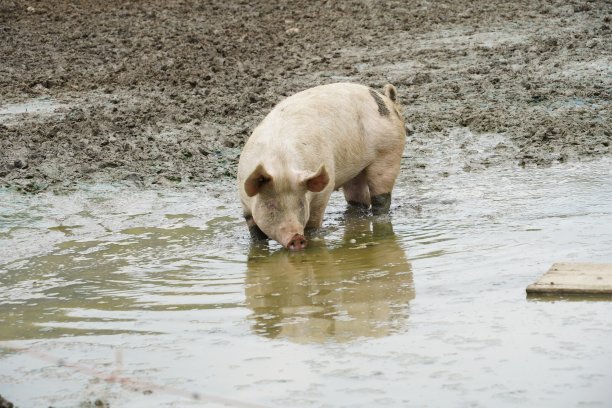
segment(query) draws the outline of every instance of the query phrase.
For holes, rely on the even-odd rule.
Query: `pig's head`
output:
[[[329,184],[329,177],[325,166],[321,165],[317,171],[312,173],[299,172],[297,171],[270,173],[260,163],[244,182],[244,188],[247,195],[253,198],[251,208],[253,219],[259,228],[270,238],[275,240],[289,250],[297,250],[305,248],[307,243],[304,233],[304,228],[310,216],[310,194],[321,192]]]

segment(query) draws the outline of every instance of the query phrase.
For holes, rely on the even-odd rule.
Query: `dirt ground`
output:
[[[455,128],[469,128],[481,141],[490,139],[495,143],[459,142],[459,171],[471,171],[499,164],[543,165],[611,154],[612,4],[606,1],[381,1],[278,1],[228,0],[186,1],[1,0],[0,11],[0,184],[28,192],[69,188],[82,181],[118,181],[143,185],[197,182],[234,176],[240,148],[254,127],[280,99],[313,85],[350,80],[379,88],[391,81],[398,89],[409,131],[407,166],[427,167],[427,152],[444,149]],[[27,113],[18,106],[31,106]]]

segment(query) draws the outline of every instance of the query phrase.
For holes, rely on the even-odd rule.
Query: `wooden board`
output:
[[[532,294],[577,294],[612,295],[612,264],[580,263],[555,263],[551,267],[539,280],[527,287],[527,293]]]

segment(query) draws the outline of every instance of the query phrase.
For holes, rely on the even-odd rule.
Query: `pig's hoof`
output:
[[[288,250],[295,251],[305,249],[307,245],[307,241],[306,240],[302,235],[297,234],[293,236],[293,237],[289,242],[287,246]]]

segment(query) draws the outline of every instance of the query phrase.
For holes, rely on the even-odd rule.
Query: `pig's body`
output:
[[[238,166],[238,184],[245,217],[252,232],[261,232],[290,249],[305,248],[304,228],[317,228],[321,226],[326,205],[333,190],[342,188],[348,203],[369,207],[376,213],[388,211],[391,191],[399,170],[405,139],[404,123],[395,103],[395,87],[386,85],[384,95],[362,85],[341,83],[315,87],[291,96],[278,104],[254,131],[244,147]]]

